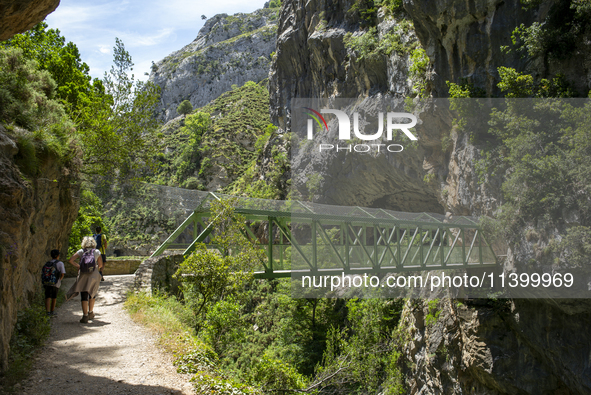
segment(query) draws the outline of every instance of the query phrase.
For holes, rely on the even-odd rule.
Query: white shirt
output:
[[[66,272],[65,267],[63,262],[59,261],[57,261],[55,265],[57,269],[60,273],[65,274]],[[57,283],[54,286],[58,288],[61,286],[61,275],[58,279]],[[53,258],[52,261],[55,261]]]

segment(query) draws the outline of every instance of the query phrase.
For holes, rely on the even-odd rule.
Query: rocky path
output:
[[[194,394],[187,377],[177,374],[170,357],[164,354],[157,348],[154,337],[146,329],[132,321],[123,307],[126,292],[133,282],[133,274],[122,276],[109,276],[102,282],[94,309],[96,314],[95,319],[87,324],[78,323],[82,315],[79,297],[62,305],[57,311],[59,316],[54,318],[50,338],[37,357],[29,379],[22,383],[20,395],[121,394],[155,395],[162,394]],[[63,286],[66,291],[71,285],[74,279],[66,279]]]

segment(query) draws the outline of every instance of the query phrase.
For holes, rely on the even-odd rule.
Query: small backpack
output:
[[[84,251],[80,261],[80,272],[83,273],[89,272],[93,271],[96,266],[96,262],[95,260],[94,253],[95,249],[91,249]]]
[[[98,233],[100,234],[94,234],[93,237],[97,245],[96,244],[96,249],[97,249],[102,252],[102,233]]]
[[[42,284],[45,285],[52,286],[56,285],[61,274],[57,268],[56,264],[58,260],[53,260],[45,263],[42,269],[41,276]]]

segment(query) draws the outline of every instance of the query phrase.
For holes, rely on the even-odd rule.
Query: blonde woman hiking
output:
[[[93,237],[84,237],[81,244],[82,249],[76,252],[69,260],[70,263],[79,269],[78,276],[75,282],[66,295],[66,301],[69,301],[80,293],[83,316],[80,322],[86,323],[94,318],[94,313],[93,309],[101,278],[100,272],[103,267],[103,263],[100,251],[96,249],[96,242]],[[74,259],[80,259],[77,264]]]

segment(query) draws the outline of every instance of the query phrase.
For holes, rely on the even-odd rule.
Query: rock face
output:
[[[161,87],[161,100],[157,116],[166,122],[180,115],[175,111],[182,100],[189,100],[194,108],[201,107],[230,89],[234,85],[240,86],[249,81],[258,82],[268,77],[271,55],[275,48],[277,9],[266,8],[247,14],[237,14],[230,16],[223,14],[217,15],[209,19],[193,42],[153,65],[149,80]]]
[[[55,248],[61,250],[61,260],[66,261],[68,234],[77,215],[79,202],[79,189],[76,172],[66,169],[50,157],[43,161],[40,167],[40,175],[30,179],[25,179],[15,164],[14,157],[18,152],[17,146],[0,126],[0,206],[0,346],[0,371],[6,368],[10,340],[17,317],[17,311],[27,305],[29,299],[40,289],[40,270],[42,265],[50,259],[50,251]]]
[[[584,301],[515,300],[497,304],[490,302],[468,306],[451,302],[440,302],[436,313],[427,302],[409,302],[404,311],[408,337],[403,344],[403,363],[409,394],[586,394],[591,392],[591,375],[588,368],[591,343],[585,330],[589,325],[591,306]],[[473,215],[492,214],[502,202],[500,179],[479,186],[475,164],[480,157],[480,148],[473,145],[465,133],[457,133],[449,120],[440,119],[440,134],[435,133],[419,140],[419,146],[410,156],[400,157],[400,164],[377,160],[352,162],[338,155],[324,156],[321,160],[312,155],[307,159],[291,158],[307,174],[319,174],[324,190],[332,193],[317,197],[333,204],[373,206],[410,211],[434,211]],[[290,110],[293,99],[309,97],[332,98],[372,98],[405,96],[412,93],[413,77],[410,72],[412,59],[407,56],[396,54],[355,62],[356,52],[346,45],[345,35],[361,36],[360,22],[348,14],[353,2],[328,3],[319,1],[292,0],[284,2],[278,27],[277,56],[270,73],[271,114],[274,121],[286,132],[290,132],[292,116]],[[577,43],[577,61],[558,60],[550,64],[539,60],[531,61],[515,53],[501,52],[501,46],[511,45],[511,34],[516,25],[543,22],[557,0],[545,0],[526,10],[519,0],[478,0],[467,2],[452,0],[404,0],[404,9],[414,25],[414,31],[430,60],[427,91],[434,97],[447,97],[446,81],[460,83],[465,79],[492,95],[498,94],[498,66],[513,67],[542,79],[561,71],[583,94],[589,90],[589,39],[583,36]],[[537,258],[531,252],[513,251],[509,245],[509,265]],[[378,16],[377,30],[384,34],[401,22],[385,17],[382,11]],[[304,174],[292,174],[292,185],[304,190],[308,181]],[[335,179],[322,179],[323,169],[340,168]],[[441,140],[448,135],[451,140],[449,148],[443,149]],[[355,177],[346,169],[356,169]],[[435,318],[425,320],[430,313]],[[389,199],[397,193],[398,199]]]
[[[403,12],[394,13],[382,8],[376,15],[376,40],[401,43],[394,51],[383,51],[370,47],[370,53],[364,55],[350,44],[348,40],[370,34],[357,13],[351,11],[355,1],[344,1],[330,4],[319,1],[305,1],[293,0],[285,3],[281,11],[277,43],[277,55],[270,72],[271,117],[283,131],[290,131],[292,100],[296,98],[361,98],[376,99],[387,98],[398,99],[415,94],[412,85],[416,82],[409,72],[412,64],[411,56],[418,47],[418,41],[407,15]],[[446,160],[440,146],[441,137],[437,135],[419,142],[418,148],[395,155],[379,155],[368,160],[368,156],[337,154],[328,157],[312,152],[307,155],[292,154],[293,167],[298,169],[297,174],[292,173],[292,185],[300,194],[310,196],[314,194],[306,192],[307,174],[319,174],[321,181],[320,190],[328,192],[319,194],[314,198],[322,203],[386,208],[403,211],[445,211],[437,197],[437,186],[424,181],[425,175],[435,167],[444,168]],[[367,171],[358,172],[361,167]],[[443,171],[438,177],[444,177]]]
[[[56,9],[60,2],[59,0],[0,0],[0,41],[6,40],[15,34],[23,32],[30,29],[36,24],[42,21],[45,17]]]
[[[407,367],[409,394],[588,394],[591,390],[591,376],[588,371],[589,339],[584,334],[590,323],[588,301],[553,303],[523,300],[472,301],[464,303],[443,299],[437,304],[426,305],[418,301],[408,301],[402,323],[407,337],[403,345],[403,358],[401,365]]]

